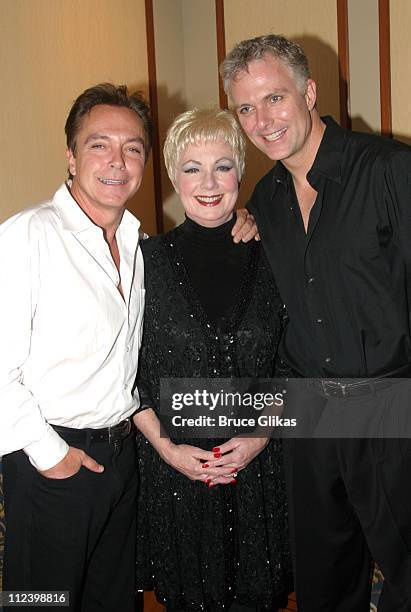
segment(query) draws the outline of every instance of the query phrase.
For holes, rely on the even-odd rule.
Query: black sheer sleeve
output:
[[[140,405],[136,412],[137,413],[149,408],[154,408],[155,404],[153,398],[148,366],[147,355],[148,348],[144,342],[144,330],[143,332],[143,343],[140,351],[139,364],[134,390],[134,395],[137,391],[140,399]],[[147,326],[145,322],[144,327]]]

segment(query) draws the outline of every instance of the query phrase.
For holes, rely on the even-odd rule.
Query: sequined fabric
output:
[[[137,438],[141,486],[138,510],[137,588],[156,591],[156,597],[170,609],[217,611],[227,609],[235,596],[241,604],[271,609],[276,606],[281,595],[292,590],[291,565],[288,548],[287,518],[280,442],[273,439],[261,454],[237,475],[238,484],[208,488],[204,483],[190,480],[165,464],[141,434]],[[239,247],[246,250],[245,257],[238,257],[242,270],[242,283],[231,307],[218,322],[211,322],[203,308],[190,281],[188,262],[183,260],[181,246],[182,230],[181,226],[163,237],[156,237],[143,242],[146,271],[146,302],[144,336],[138,383],[142,403],[158,409],[160,377],[268,377],[273,375],[275,357],[281,329],[281,300],[259,245],[255,242]],[[219,440],[186,440],[210,450]],[[203,279],[212,295],[214,270]],[[230,225],[222,238],[231,246]]]

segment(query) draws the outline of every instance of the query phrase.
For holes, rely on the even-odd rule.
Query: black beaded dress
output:
[[[292,590],[291,565],[288,548],[287,514],[282,465],[281,443],[275,439],[237,476],[237,485],[220,485],[210,489],[201,481],[192,481],[165,463],[142,434],[137,433],[137,443],[141,485],[138,508],[137,549],[137,589],[154,590],[158,599],[169,609],[212,612],[228,609],[235,599],[240,605],[270,610],[284,605],[284,596]],[[165,235],[147,239],[142,244],[145,263],[146,301],[142,352],[137,382],[142,405],[158,410],[160,377],[269,377],[274,375],[275,360],[281,329],[282,302],[259,243],[234,244],[230,235],[234,220],[216,228],[205,228],[187,219],[182,225]],[[186,440],[209,451],[222,440]]]

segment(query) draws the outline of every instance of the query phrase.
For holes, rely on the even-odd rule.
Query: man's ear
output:
[[[76,175],[76,161],[74,153],[71,148],[67,148],[66,151],[66,155],[68,162],[68,169],[71,175],[74,176]]]
[[[315,107],[317,94],[316,93],[316,83],[312,79],[308,79],[306,83],[305,100],[306,100],[307,108],[311,111]]]

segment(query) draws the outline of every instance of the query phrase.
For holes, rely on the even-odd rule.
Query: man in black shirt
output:
[[[282,358],[296,376],[322,378],[322,402],[328,411],[353,410],[349,399],[355,396],[355,410],[370,410],[376,422],[370,430],[375,432],[394,401],[394,388],[386,379],[411,375],[410,303],[411,293],[411,149],[404,144],[379,137],[342,130],[330,117],[321,118],[316,107],[316,84],[310,77],[307,59],[300,46],[280,36],[270,35],[238,43],[221,65],[221,74],[244,131],[255,145],[277,165],[257,184],[248,207],[256,218],[261,238],[290,318],[282,343]],[[411,497],[408,484],[411,471],[411,443],[409,439],[359,438],[347,439],[304,439],[287,442],[291,538],[293,543],[298,606],[302,612],[357,612],[369,610],[369,552],[380,565],[386,577],[379,610],[386,612],[411,611]],[[411,395],[407,382],[401,388],[403,405],[407,406]],[[337,382],[335,377],[362,380]],[[398,416],[388,411],[388,418]]]

